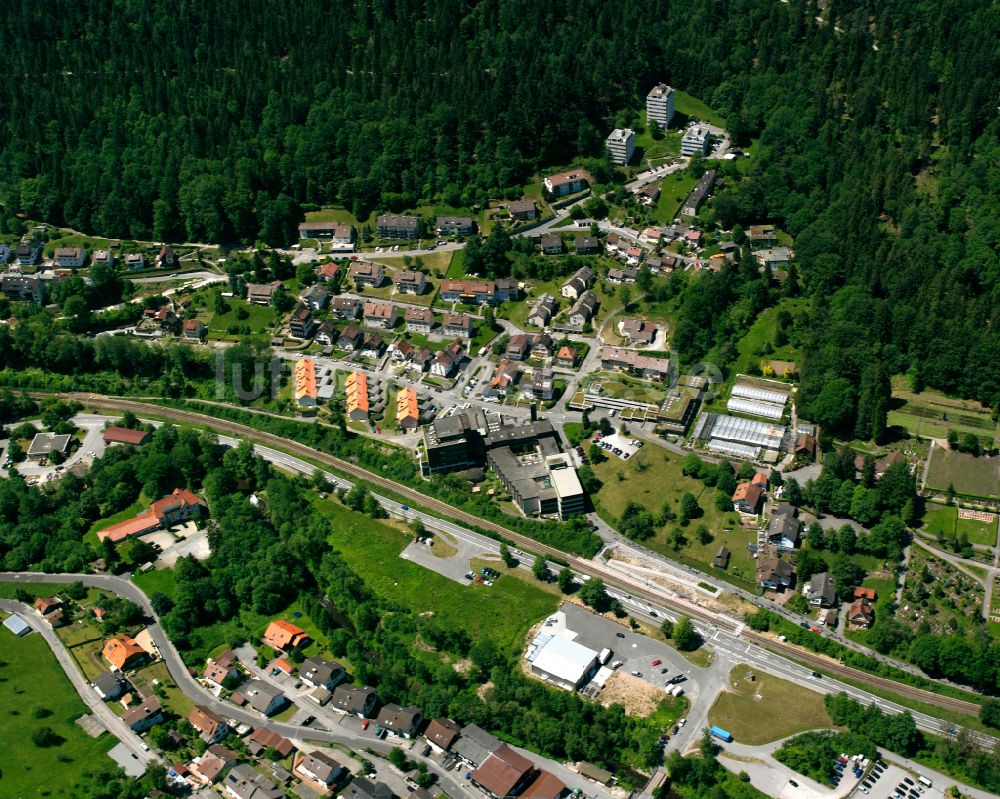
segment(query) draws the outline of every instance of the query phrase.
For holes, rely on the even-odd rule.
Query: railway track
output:
[[[942,695],[852,668],[829,658],[757,633],[688,601],[649,590],[642,582],[628,578],[594,561],[566,553],[491,521],[473,515],[414,489],[390,480],[348,461],[291,440],[238,423],[204,414],[126,399],[83,393],[64,393],[57,396],[102,408],[163,418],[175,422],[206,426],[220,432],[268,446],[329,466],[348,475],[406,498],[449,519],[499,535],[528,550],[567,563],[577,572],[601,579],[607,584],[715,627],[722,627],[753,644],[834,675],[890,691],[898,695],[951,711],[974,716],[978,715],[979,704]],[[38,397],[51,397],[51,394],[37,393]]]

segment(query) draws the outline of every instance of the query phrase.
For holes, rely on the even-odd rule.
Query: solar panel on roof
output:
[[[731,397],[727,402],[727,409],[731,411],[777,420],[782,417],[784,410],[782,406],[767,402],[763,402],[737,397]]]
[[[735,397],[739,397],[767,402],[776,403],[783,406],[788,400],[788,395],[783,392],[772,390],[763,389],[743,384],[738,384],[733,387],[731,394]]]

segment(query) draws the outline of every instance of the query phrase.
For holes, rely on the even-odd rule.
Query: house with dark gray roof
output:
[[[336,711],[357,716],[363,718],[371,714],[377,702],[377,696],[374,688],[367,686],[356,686],[348,684],[340,684],[334,690],[330,705]]]

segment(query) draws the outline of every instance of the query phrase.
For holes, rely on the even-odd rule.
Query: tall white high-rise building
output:
[[[631,160],[635,147],[635,135],[633,130],[629,129],[614,129],[605,142],[609,152],[611,163],[618,165],[625,165]]]
[[[646,97],[647,124],[655,122],[662,128],[667,128],[671,123],[674,113],[674,90],[668,85],[661,83],[652,88]]]

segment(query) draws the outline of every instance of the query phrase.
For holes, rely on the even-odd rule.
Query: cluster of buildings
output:
[[[563,451],[558,433],[548,420],[538,420],[517,426],[504,424],[499,416],[476,409],[440,418],[423,428],[422,455],[421,465],[425,474],[456,472],[480,472],[488,466],[508,491],[515,505],[523,515],[565,518],[582,513],[585,499],[583,490],[569,457]]]
[[[170,494],[152,503],[149,511],[126,521],[111,525],[97,532],[100,541],[109,540],[113,543],[165,528],[200,516],[204,509],[204,503],[188,488],[177,488]]]

